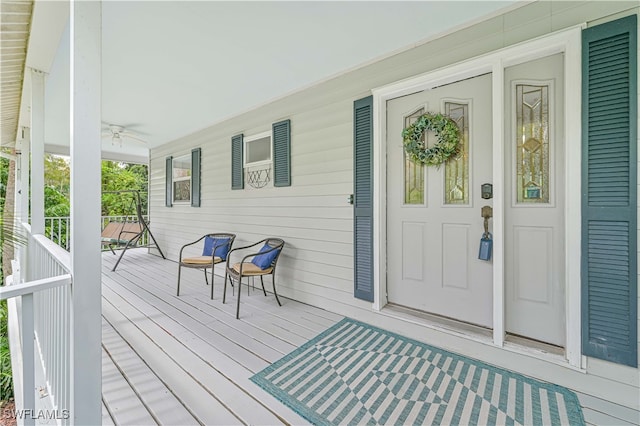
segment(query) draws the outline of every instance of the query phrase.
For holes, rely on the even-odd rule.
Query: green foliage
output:
[[[131,190],[139,190],[146,193],[147,189],[148,175],[147,166],[143,165],[128,164],[109,161],[102,161],[102,215],[136,215],[133,194],[115,194],[110,192],[114,191]],[[147,209],[146,204],[146,194],[142,194],[143,214],[146,214]]]
[[[139,190],[147,193],[148,169],[147,165],[133,164],[103,160],[101,166],[102,171],[101,188],[103,192],[102,201],[102,215],[135,215],[135,205],[131,194],[110,194],[108,192],[124,190]],[[70,169],[68,159],[48,154],[45,157],[45,217],[69,216],[70,182]],[[142,194],[143,214],[147,212],[147,203],[146,194]]]
[[[4,207],[8,180],[9,160],[0,156],[0,259],[2,258],[4,243],[5,239],[9,239],[6,237],[11,233],[9,227],[4,225]],[[4,278],[2,262],[0,260],[0,285],[4,285]]]
[[[66,217],[70,216],[70,203],[68,197],[66,196],[56,188],[51,186],[45,186],[45,217]],[[68,232],[66,219],[61,221],[45,221],[45,235],[49,238],[56,242],[64,248],[69,249],[65,245],[68,240],[67,235]]]
[[[68,196],[61,192],[55,187],[51,186],[45,186],[44,191],[45,212],[45,216],[53,216],[50,212],[50,210],[62,205],[67,206],[67,210],[69,210],[69,200]]]
[[[45,186],[54,188],[68,199],[70,191],[70,169],[68,159],[50,154],[46,154],[44,166]]]
[[[8,329],[8,309],[6,301],[1,301],[0,304],[0,400],[7,400],[13,396],[13,387],[12,370],[9,346]]]
[[[6,194],[6,189],[8,180],[9,160],[0,156],[0,211],[2,213]]]
[[[0,301],[0,400],[7,400],[13,396],[13,383],[9,348],[8,329],[7,321],[8,319],[8,310],[6,301]],[[8,179],[9,160],[0,157],[0,257],[1,257],[5,240],[12,240],[16,238],[11,226],[4,226],[4,217],[3,213]],[[0,262],[0,284],[4,284],[4,275],[2,269],[2,262]]]

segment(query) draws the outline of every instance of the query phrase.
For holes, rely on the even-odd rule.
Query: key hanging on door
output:
[[[480,243],[478,259],[487,261],[491,260],[492,252],[492,244],[493,246],[492,234],[488,230],[488,222],[492,215],[492,208],[489,206],[483,206],[482,209],[482,216],[484,219],[484,232],[481,238]]]

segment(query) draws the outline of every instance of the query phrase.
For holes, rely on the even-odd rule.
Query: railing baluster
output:
[[[22,326],[22,342],[23,370],[22,394],[23,408],[35,407],[35,375],[34,352],[34,332],[33,299],[33,294],[22,295],[22,316],[21,320]],[[35,421],[34,416],[25,416],[23,411],[23,425],[34,425]]]

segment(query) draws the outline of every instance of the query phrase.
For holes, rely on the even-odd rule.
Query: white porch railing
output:
[[[45,217],[45,236],[69,252],[70,246],[70,217],[66,216],[67,217]],[[110,215],[101,217],[101,229],[104,229],[109,222],[117,222],[137,220],[137,215]],[[142,238],[138,241],[137,245],[147,245],[148,235],[145,233]],[[148,222],[148,216],[143,216],[144,220]]]
[[[70,421],[71,385],[70,357],[71,347],[71,293],[70,254],[59,246],[42,235],[31,235],[29,225],[23,224],[28,236],[28,247],[19,247],[17,251],[19,262],[13,262],[14,274],[6,279],[6,286],[0,288],[0,300],[7,299],[9,304],[9,325],[16,406],[18,422],[27,425],[35,424],[35,420],[67,425]],[[36,391],[38,396],[36,405]]]

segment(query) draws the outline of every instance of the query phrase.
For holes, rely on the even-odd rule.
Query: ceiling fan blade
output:
[[[126,131],[121,133],[121,136],[131,139],[144,144],[147,144],[147,141],[136,135],[128,131]]]

